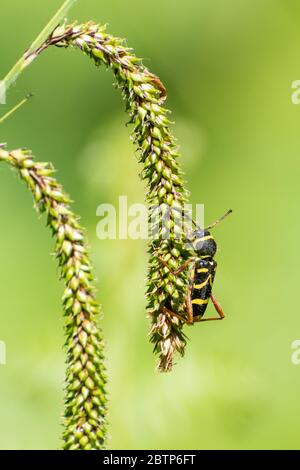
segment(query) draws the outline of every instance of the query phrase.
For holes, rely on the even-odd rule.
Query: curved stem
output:
[[[54,30],[60,23],[64,19],[71,7],[75,4],[77,0],[66,0],[63,4],[44,28],[33,42],[29,48],[25,53],[12,68],[1,82],[1,85],[3,92],[7,93],[9,89],[15,82],[19,76],[24,70],[36,57],[35,53],[39,48],[44,43]]]

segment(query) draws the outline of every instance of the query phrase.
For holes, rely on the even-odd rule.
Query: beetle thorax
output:
[[[204,257],[207,258],[212,258],[214,257],[217,250],[217,245],[213,237],[208,230],[204,230],[200,231],[199,230],[194,232],[194,236],[195,236],[193,243],[193,247],[197,255],[202,258]]]

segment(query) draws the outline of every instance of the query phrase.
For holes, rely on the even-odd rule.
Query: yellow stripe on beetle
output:
[[[200,305],[204,305],[207,304],[209,299],[193,299],[192,302],[192,304]]]
[[[206,268],[200,268],[202,269],[197,269],[197,273],[207,273],[208,271],[208,269]]]
[[[207,285],[211,278],[211,276],[208,276],[206,280],[200,284],[196,285],[198,284],[195,284],[193,285],[194,289],[201,289]]]
[[[195,242],[200,242],[205,241],[210,239],[214,239],[215,238],[211,235],[208,235],[200,238],[196,238]]]

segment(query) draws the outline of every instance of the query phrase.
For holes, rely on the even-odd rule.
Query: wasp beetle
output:
[[[212,293],[212,289],[217,267],[217,263],[214,259],[217,249],[217,245],[210,231],[213,228],[232,212],[230,209],[226,214],[211,225],[203,229],[199,227],[193,222],[196,228],[188,237],[188,243],[195,255],[191,257],[175,271],[172,271],[172,274],[177,275],[182,272],[191,265],[190,273],[185,302],[186,312],[187,316],[185,317],[174,312],[167,306],[163,307],[163,312],[176,317],[190,325],[196,322],[205,321],[222,320],[225,316],[221,306]],[[203,318],[210,298],[218,314],[218,317],[207,318]],[[163,264],[167,266],[167,263],[161,260]]]

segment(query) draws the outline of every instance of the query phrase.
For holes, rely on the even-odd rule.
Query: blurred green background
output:
[[[104,69],[97,71],[90,60],[77,52],[52,48],[27,70],[9,94],[8,105],[13,105],[29,91],[36,93],[35,98],[1,127],[1,141],[8,142],[10,149],[28,145],[40,160],[51,160],[59,170],[58,176],[75,201],[74,207],[86,227],[98,279],[99,297],[105,313],[103,324],[107,344],[111,399],[111,439],[108,446],[113,449],[181,449],[299,448],[300,416],[299,411],[300,367],[291,363],[291,342],[300,338],[300,319],[298,301],[300,255],[297,244],[300,227],[299,204],[300,107],[291,103],[291,82],[300,78],[300,3],[292,0],[198,0],[106,1],[86,0],[77,3],[69,17],[109,23],[108,32],[124,37],[151,70],[160,76],[169,91],[168,107],[172,108],[176,134],[181,145],[183,167],[187,175],[192,203],[205,203],[206,222],[211,222],[231,206],[235,214],[214,231],[219,247],[219,267],[214,290],[227,315],[226,322],[196,326],[187,330],[190,339],[185,356],[169,375],[154,373],[155,362],[147,338],[149,324],[145,316],[146,244],[142,241],[99,241],[96,236],[96,208],[102,202],[117,204],[119,195],[128,195],[130,202],[143,202],[144,189],[137,175],[138,166],[135,160],[120,93],[112,87],[112,74]],[[61,298],[63,287],[57,280],[55,260],[49,256],[54,245],[49,233],[32,208],[31,196],[9,169],[2,165],[0,169],[1,186],[0,279],[1,292],[0,339],[7,343],[7,366],[0,366],[0,449],[54,449],[60,446],[60,417],[63,407],[62,385],[64,376],[63,329]],[[4,76],[61,3],[57,0],[50,2],[12,0],[1,3],[0,28],[1,59],[0,76]],[[1,105],[1,114],[8,108]]]

